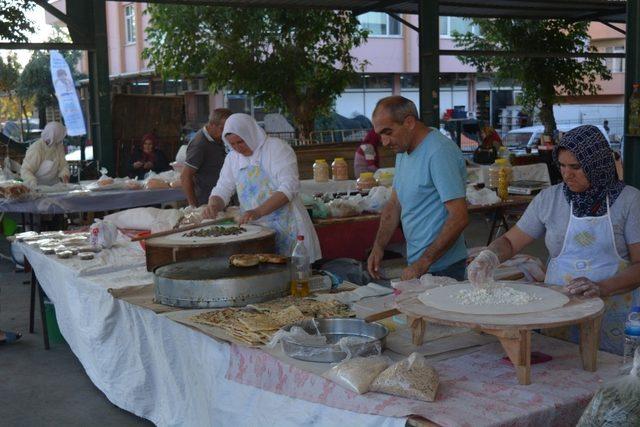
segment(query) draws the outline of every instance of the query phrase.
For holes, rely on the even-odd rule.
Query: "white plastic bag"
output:
[[[502,200],[497,196],[496,192],[486,187],[479,190],[476,190],[472,185],[466,187],[466,198],[469,203],[473,205],[488,205],[500,202]]]
[[[382,186],[378,186],[371,189],[368,194],[365,198],[365,206],[364,210],[371,212],[380,213],[389,200],[391,195],[391,189]]]
[[[172,229],[178,224],[183,215],[182,211],[177,209],[163,209],[149,207],[145,208],[137,208],[129,209],[111,214],[104,217],[104,220],[108,221],[114,224],[119,228],[128,229],[149,230],[153,233]]]
[[[381,373],[370,386],[370,390],[377,392],[426,401],[435,401],[439,380],[437,372],[429,365],[421,354],[414,352],[408,358],[394,364]]]
[[[374,356],[370,357],[357,357],[340,362],[324,373],[323,377],[330,380],[347,389],[355,392],[361,394],[368,392],[371,384],[379,374],[385,370],[390,365],[390,360],[385,356]]]
[[[96,219],[94,223],[90,227],[90,244],[93,246],[101,246],[105,248],[111,248],[118,238],[118,230],[116,225],[111,222],[98,219]]]

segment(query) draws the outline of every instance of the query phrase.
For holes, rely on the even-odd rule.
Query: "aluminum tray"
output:
[[[154,269],[155,298],[158,303],[185,308],[219,308],[233,306],[242,306],[284,296],[289,292],[290,270],[289,264],[280,265],[272,264],[261,264],[255,267],[243,268],[229,266],[228,257],[217,257],[181,262],[160,267]]]
[[[343,337],[359,337],[366,338],[367,342],[347,346],[351,353],[365,356],[377,354],[379,349],[384,349],[388,332],[387,328],[377,323],[368,323],[361,319],[347,318],[329,318],[325,319],[316,319],[304,321],[282,328],[289,331],[292,326],[300,326],[309,334],[320,334],[327,337],[327,345],[304,345],[294,342],[287,338],[282,339],[282,346],[285,353],[291,357],[301,360],[326,363],[339,362],[347,357],[347,353],[336,344]]]

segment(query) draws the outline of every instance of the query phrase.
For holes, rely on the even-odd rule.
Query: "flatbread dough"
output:
[[[523,304],[486,303],[480,304],[464,304],[456,298],[460,291],[467,291],[475,289],[467,282],[430,289],[419,295],[419,300],[425,305],[439,310],[459,313],[484,315],[501,314],[519,314],[546,311],[561,307],[569,302],[569,298],[561,293],[549,288],[518,283],[498,282],[498,285],[509,287],[517,291],[524,292],[535,297],[533,301]]]
[[[239,267],[252,267],[257,265],[260,263],[259,259],[257,255],[245,254],[236,254],[229,257],[229,261],[232,266]]]
[[[257,254],[261,263],[280,264],[286,264],[288,259],[287,257],[281,255],[269,253],[259,253],[261,254]]]

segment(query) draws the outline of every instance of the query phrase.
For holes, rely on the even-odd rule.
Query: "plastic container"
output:
[[[506,169],[507,179],[507,184],[512,181],[512,169],[509,160],[505,158],[499,158],[489,167],[488,176],[489,176],[488,183],[488,187],[492,189],[498,189],[499,173],[501,168]]]
[[[309,281],[311,276],[310,259],[304,244],[304,236],[298,234],[296,244],[292,253],[291,260],[291,295],[297,297],[305,297],[309,295],[310,291]]]
[[[334,181],[343,180],[348,180],[348,165],[344,158],[340,157],[336,157],[332,164],[332,178]]]
[[[394,176],[392,173],[388,172],[381,172],[378,177],[377,181],[378,185],[386,187],[391,187],[393,183],[393,180]]]
[[[624,335],[623,360],[623,366],[632,362],[634,357],[634,353],[637,348],[640,348],[640,307],[637,306],[632,308],[628,315],[627,320],[625,324]]]
[[[499,177],[498,180],[497,194],[502,200],[506,200],[508,197],[508,187],[509,183],[508,176],[508,172],[505,167],[501,167],[498,174]]]
[[[356,182],[356,186],[359,191],[367,192],[371,189],[375,187],[377,183],[372,172],[362,172]]]
[[[45,316],[45,322],[46,322],[49,340],[50,343],[61,343],[65,342],[64,338],[61,333],[58,326],[56,317],[54,305],[48,298],[44,300]]]
[[[628,130],[628,134],[635,136],[640,136],[640,83],[633,83],[633,91],[629,99],[629,107]]]
[[[316,159],[313,165],[313,177],[315,182],[328,182],[330,178],[329,167],[325,159]]]

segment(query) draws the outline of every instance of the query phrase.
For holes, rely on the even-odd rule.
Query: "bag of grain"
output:
[[[382,372],[374,381],[371,385],[370,391],[377,392],[426,401],[435,401],[439,380],[438,375],[434,368],[428,365],[424,358],[421,354],[414,352],[408,358],[394,364]]]

